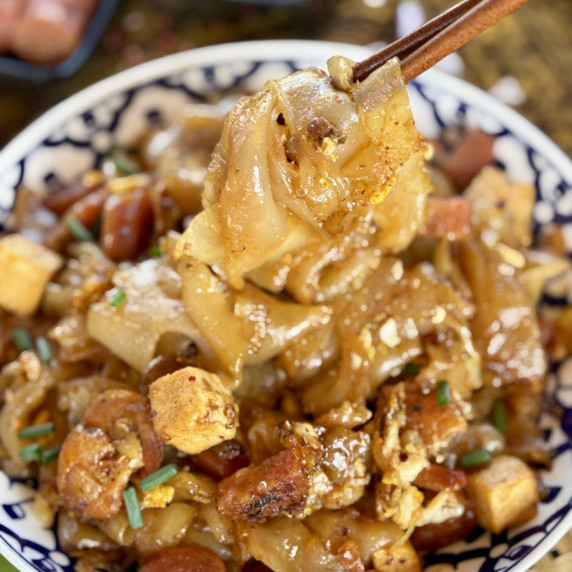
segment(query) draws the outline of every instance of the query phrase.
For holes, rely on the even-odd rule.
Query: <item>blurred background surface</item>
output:
[[[264,0],[248,2],[234,0],[100,0],[113,2],[116,9],[85,63],[69,77],[47,81],[35,81],[3,74],[0,59],[0,149],[36,117],[63,99],[98,80],[139,63],[175,52],[211,44],[252,39],[297,38],[330,40],[361,44],[387,43],[454,4],[454,0]],[[572,60],[572,0],[530,0],[527,4],[470,42],[444,64],[449,71],[490,92],[516,109],[546,133],[572,156],[572,75],[569,70]]]

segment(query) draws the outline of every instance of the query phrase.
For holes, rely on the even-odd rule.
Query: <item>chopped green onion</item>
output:
[[[140,483],[140,487],[142,491],[148,491],[162,484],[170,479],[178,473],[178,467],[172,463],[165,466],[144,478]]]
[[[53,422],[48,422],[46,423],[38,424],[25,427],[21,429],[18,433],[18,437],[21,439],[26,439],[35,438],[47,435],[54,432],[55,428]]]
[[[116,149],[111,153],[110,157],[115,167],[119,174],[128,175],[136,173],[141,170],[139,166],[127,153],[120,149]]]
[[[130,486],[123,491],[123,498],[129,522],[132,529],[137,529],[143,527],[143,522],[141,510],[136,490],[134,486]]]
[[[36,347],[39,355],[42,362],[48,364],[51,362],[52,358],[51,348],[50,347],[47,339],[43,336],[39,336],[36,340]]]
[[[33,348],[33,341],[31,336],[29,332],[23,328],[17,328],[12,331],[12,339],[19,353]]]
[[[41,461],[42,447],[39,443],[33,443],[35,444],[28,445],[19,450],[19,455],[21,459],[27,462],[36,461]]]
[[[94,240],[94,235],[76,216],[72,215],[68,215],[65,220],[67,226],[69,230],[76,240],[85,242],[89,242]]]
[[[100,214],[97,218],[90,231],[93,237],[93,241],[97,241],[101,234],[103,223],[103,217],[101,213]]]
[[[465,468],[470,468],[474,467],[490,462],[492,458],[492,455],[490,451],[486,449],[480,449],[478,450],[472,451],[464,454],[460,456],[460,465]]]
[[[450,402],[450,388],[449,384],[446,380],[442,380],[438,382],[436,389],[437,403],[442,407],[447,406]]]
[[[50,449],[43,451],[41,451],[40,456],[40,462],[43,464],[48,464],[57,460],[62,446],[57,446]]]
[[[492,410],[492,421],[494,426],[502,433],[506,433],[506,408],[504,402],[500,400],[494,402]]]
[[[155,244],[150,247],[149,252],[149,256],[152,258],[156,258],[161,256],[161,248],[159,244]]]
[[[414,376],[418,375],[421,369],[421,365],[419,364],[413,363],[409,363],[407,364],[406,364],[402,372],[404,375],[409,376]]]
[[[118,307],[124,302],[126,298],[126,294],[125,290],[121,289],[118,289],[114,294],[110,300],[109,304],[113,307]]]

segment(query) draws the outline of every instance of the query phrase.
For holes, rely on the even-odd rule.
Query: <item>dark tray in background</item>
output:
[[[83,64],[93,51],[112,16],[120,0],[101,0],[92,15],[83,35],[81,42],[68,58],[56,64],[48,65],[33,64],[11,56],[0,56],[0,74],[40,82],[67,77],[76,72]]]

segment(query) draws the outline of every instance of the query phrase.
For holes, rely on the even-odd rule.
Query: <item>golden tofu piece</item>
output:
[[[193,367],[186,367],[161,377],[150,385],[149,394],[153,424],[156,432],[165,442],[189,454],[197,454],[235,436],[238,424],[238,408],[229,389],[218,375]]]
[[[19,317],[27,317],[32,315],[36,312],[48,282],[63,265],[63,258],[58,254],[44,246],[36,243],[19,234],[10,234],[0,238],[0,269],[2,273],[0,280],[0,306]]]
[[[477,520],[480,525],[496,534],[507,528],[524,522],[533,517],[536,513],[539,496],[536,478],[531,468],[519,458],[507,455],[502,455],[494,458],[487,467],[469,475],[467,488],[470,498],[473,503]]]

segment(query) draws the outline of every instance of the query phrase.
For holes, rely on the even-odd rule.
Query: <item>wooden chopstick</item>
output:
[[[401,60],[402,73],[407,83],[442,59],[456,50],[468,41],[528,1],[529,0],[463,0],[453,7],[402,38],[392,43],[384,49],[354,66],[353,82],[361,82],[372,72],[394,56]]]
[[[482,0],[463,0],[448,10],[419,27],[409,34],[393,42],[375,54],[364,60],[356,64],[353,69],[353,82],[362,81],[373,71],[382,65],[391,58],[396,57],[403,59],[456,20]]]

